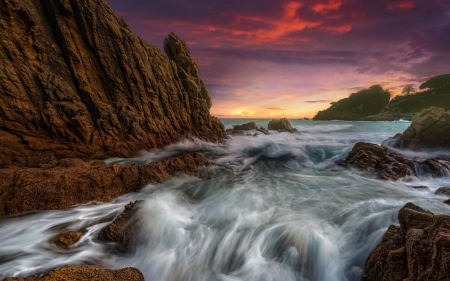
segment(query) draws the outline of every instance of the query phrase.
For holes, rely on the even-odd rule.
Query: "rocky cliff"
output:
[[[1,167],[13,165],[34,167],[66,157],[88,159],[115,156],[131,156],[138,150],[162,147],[179,140],[188,135],[211,141],[217,141],[225,137],[224,128],[220,121],[208,113],[212,104],[208,90],[200,77],[198,68],[184,42],[174,34],[170,34],[163,43],[166,54],[134,34],[121,18],[116,16],[104,0],[0,0],[0,139]]]
[[[389,102],[390,98],[390,93],[384,90],[378,85],[374,85],[367,89],[352,94],[347,98],[337,101],[339,102],[332,103],[332,106],[323,111],[319,111],[317,115],[312,120],[340,120],[355,121],[367,116],[380,113],[386,106]]]
[[[384,145],[400,148],[415,150],[430,149],[442,148],[446,149],[450,149],[450,113],[441,108],[431,107],[421,111],[413,120],[411,124],[403,134],[398,134],[394,137],[383,142]]]

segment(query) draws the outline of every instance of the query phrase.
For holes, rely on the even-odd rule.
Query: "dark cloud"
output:
[[[272,110],[286,110],[286,109],[275,107],[270,107],[265,109]]]

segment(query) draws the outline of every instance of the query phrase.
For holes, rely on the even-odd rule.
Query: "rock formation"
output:
[[[129,251],[133,249],[135,245],[135,238],[136,232],[137,222],[134,216],[140,205],[144,201],[137,201],[133,203],[131,202],[125,206],[124,212],[117,217],[111,224],[101,230],[98,236],[99,240],[107,242],[115,242],[119,244],[121,251]]]
[[[411,203],[407,203],[400,211],[398,215],[400,226],[391,225],[384,235],[381,242],[371,254],[367,260],[364,269],[363,281],[415,281],[450,280],[449,268],[450,260],[450,216],[444,215],[436,215],[417,206]]]
[[[415,158],[411,160],[404,158],[401,154],[390,152],[387,147],[369,143],[359,142],[353,148],[344,161],[347,164],[357,168],[358,169],[367,171],[373,173],[377,173],[381,179],[397,180],[406,176],[422,176],[441,177],[446,176],[450,168],[450,159],[439,158],[433,159],[425,159]]]
[[[258,127],[255,122],[248,122],[250,123],[246,123],[241,125],[236,125],[232,128],[235,130],[257,130],[258,128]]]
[[[450,113],[441,108],[431,107],[424,110],[414,118],[411,124],[403,134],[398,134],[394,137],[387,140],[382,144],[394,147],[415,150],[441,148],[450,149]]]
[[[63,233],[56,238],[56,244],[62,248],[68,248],[79,241],[83,234],[83,233],[75,231],[68,231]]]
[[[367,89],[352,94],[348,97],[332,104],[332,106],[323,111],[319,111],[317,115],[312,120],[340,120],[355,121],[370,115],[378,114],[388,105],[390,98],[390,93],[384,90],[379,85],[375,85]]]
[[[97,159],[112,156],[132,157],[135,152],[144,149],[159,148],[178,141],[188,135],[216,142],[226,136],[221,121],[209,114],[211,99],[205,85],[200,78],[198,68],[184,42],[174,34],[170,34],[163,43],[166,54],[135,35],[122,19],[116,16],[104,0],[0,0],[0,59],[2,63],[0,74],[0,167],[13,165],[34,167],[63,158]]]
[[[118,164],[107,165],[102,161],[96,161],[90,164],[79,159],[62,159],[54,166],[42,168],[19,169],[11,168],[0,169],[0,216],[11,215],[38,210],[44,210],[65,209],[77,204],[87,203],[93,201],[108,202],[124,194],[137,191],[149,183],[161,182],[169,179],[179,172],[195,176],[203,176],[198,168],[207,165],[206,159],[198,153],[186,155],[149,164],[135,165],[122,165]]]
[[[125,281],[123,280],[132,281],[144,281],[144,278],[142,274],[138,269],[134,268],[126,268],[118,270],[112,270],[102,269],[92,266],[70,266],[54,270],[44,277],[34,276],[23,278],[18,277],[14,278],[7,278],[3,281],[107,281]]]
[[[298,130],[292,127],[290,122],[285,118],[281,118],[283,119],[273,119],[269,122],[268,126],[268,130],[276,130],[280,132],[287,132],[294,133],[298,133]]]

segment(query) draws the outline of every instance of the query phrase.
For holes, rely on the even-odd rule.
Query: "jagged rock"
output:
[[[383,144],[394,147],[414,150],[442,148],[450,148],[450,113],[441,108],[431,107],[424,110],[414,118],[411,124],[403,134],[399,134],[383,142]]]
[[[363,281],[397,281],[412,280],[417,281],[450,280],[449,270],[450,258],[450,216],[444,215],[436,215],[417,206],[412,203],[408,203],[399,211],[398,218],[401,226],[391,225],[386,232],[381,242],[371,254],[367,260],[364,269]]]
[[[161,182],[167,180],[179,172],[195,176],[202,176],[200,168],[207,165],[207,160],[198,153],[194,153],[164,160],[159,162],[139,165],[135,164],[127,165],[116,164],[108,165],[101,161],[96,161],[90,164],[79,159],[62,159],[55,165],[51,167],[21,169],[23,168],[10,168],[0,169],[0,216],[11,215],[38,210],[51,210],[68,208],[76,204],[87,203],[93,201],[108,202],[124,194],[137,191],[149,183]]]
[[[130,281],[144,281],[144,278],[142,274],[138,269],[134,268],[126,268],[118,270],[113,270],[103,269],[93,266],[80,265],[82,266],[70,266],[54,270],[48,274],[43,277],[34,276],[23,278],[19,277],[11,278],[7,278],[3,281],[123,281],[125,280]]]
[[[438,188],[435,192],[436,195],[444,195],[448,197],[450,197],[450,187],[442,187]]]
[[[405,159],[401,154],[390,152],[387,147],[369,143],[359,142],[353,148],[344,161],[347,164],[355,167],[359,169],[374,173],[378,173],[379,177],[383,179],[397,180],[409,175],[414,176],[443,177],[448,175],[450,168],[450,159],[439,158],[433,159],[428,159],[414,158],[413,160]]]
[[[241,130],[227,129],[226,132],[228,135],[239,136],[245,136],[245,133],[242,131]]]
[[[270,135],[270,132],[266,129],[264,127],[260,127],[260,128],[256,130],[266,135]]]
[[[56,238],[56,244],[61,247],[63,248],[67,248],[74,244],[78,242],[79,240],[83,235],[83,233],[75,231],[68,231],[64,233],[63,233]]]
[[[395,153],[389,153],[387,147],[369,143],[359,142],[353,148],[345,160],[345,163],[353,166],[361,170],[378,173],[380,178],[385,179],[397,180],[408,175],[414,175],[414,165],[413,161],[405,159],[399,154]]]
[[[125,206],[124,212],[117,217],[111,224],[101,230],[98,236],[98,240],[109,242],[115,242],[120,245],[119,249],[122,251],[130,251],[134,249],[135,245],[136,226],[138,222],[134,216],[139,206],[144,201],[136,201],[135,203],[131,202]]]
[[[235,130],[257,130],[258,128],[258,127],[255,122],[248,122],[250,123],[246,123],[241,125],[236,125],[232,128]]]
[[[390,92],[383,90],[380,85],[375,85],[367,89],[352,94],[347,98],[332,103],[332,105],[327,109],[319,112],[312,120],[342,120],[355,121],[370,115],[378,114],[388,105],[390,98]]]
[[[184,42],[174,34],[170,34],[163,43],[167,56],[159,49],[135,35],[122,19],[117,16],[104,0],[56,0],[48,1],[26,0],[0,0],[0,60],[2,64],[0,71],[0,168],[13,165],[32,167],[66,158],[98,159],[113,156],[131,157],[139,150],[159,148],[178,141],[188,135],[211,141],[218,141],[226,137],[225,132],[220,120],[210,115],[211,99],[205,85],[200,78],[198,68]]]
[[[280,132],[287,132],[294,133],[298,133],[298,130],[292,127],[290,123],[286,118],[281,118],[283,119],[273,119],[269,122],[268,126],[268,130],[276,130]]]

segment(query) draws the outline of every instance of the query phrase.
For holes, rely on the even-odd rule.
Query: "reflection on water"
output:
[[[223,145],[208,144],[197,140],[183,142],[162,150],[145,153],[134,159],[111,159],[110,162],[152,162],[165,157],[182,154],[193,150],[202,152],[213,161],[234,169],[234,179],[227,173],[212,179],[204,180],[181,176],[162,184],[148,186],[139,193],[129,194],[107,204],[90,204],[63,211],[48,211],[0,221],[0,279],[14,275],[24,276],[69,264],[98,264],[108,268],[138,267],[149,280],[360,280],[365,260],[380,240],[389,225],[397,222],[397,211],[409,201],[437,213],[449,213],[450,207],[442,203],[444,197],[434,195],[434,191],[441,186],[450,186],[450,178],[414,178],[407,182],[382,181],[360,172],[347,170],[331,164],[344,157],[357,141],[380,143],[386,138],[404,130],[410,124],[402,122],[322,122],[292,121],[293,125],[303,134],[295,135],[286,133],[255,137],[234,137]],[[112,252],[112,245],[98,243],[96,237],[100,229],[112,221],[129,201],[145,200],[137,213],[142,223],[137,239],[137,248],[133,254],[121,255]],[[80,230],[85,233],[81,240],[69,250],[58,249],[52,242],[53,238],[64,230]],[[227,127],[249,121],[223,120]],[[410,186],[428,185],[429,190],[416,190]],[[267,126],[268,120],[256,120],[259,126]]]

